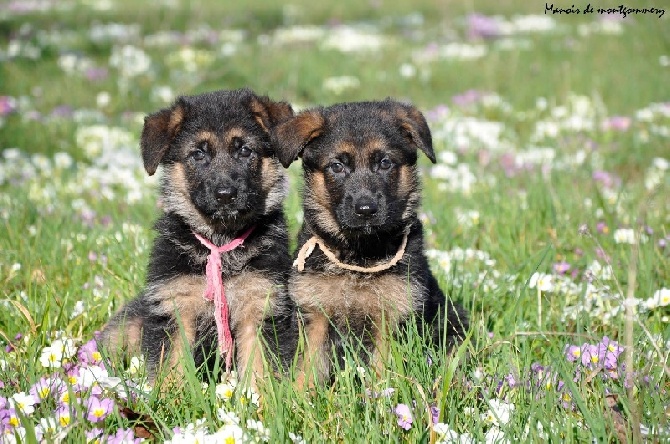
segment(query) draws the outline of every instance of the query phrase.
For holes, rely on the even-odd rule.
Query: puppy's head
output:
[[[240,229],[254,222],[257,217],[278,209],[286,192],[286,181],[270,141],[269,131],[277,124],[293,115],[292,107],[285,102],[273,102],[269,98],[257,96],[247,89],[232,91],[217,91],[194,96],[182,96],[171,106],[146,117],[141,139],[142,156],[147,173],[152,176],[160,163],[165,169],[161,187],[166,211],[179,213],[191,226],[204,232]]]
[[[435,163],[430,131],[423,115],[413,106],[390,100],[375,102],[344,103],[325,108],[307,110],[280,124],[272,131],[278,157],[285,167],[301,155],[305,174],[305,192],[304,201],[305,219],[317,229],[338,238],[391,232],[403,227],[408,219],[414,216],[420,200],[420,186],[416,168],[417,154],[420,149]]]

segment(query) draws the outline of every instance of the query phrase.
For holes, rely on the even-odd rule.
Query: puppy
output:
[[[149,261],[146,285],[142,292],[119,311],[102,330],[101,341],[109,353],[144,354],[150,378],[155,377],[162,365],[179,372],[178,366],[188,346],[198,367],[205,363],[211,370],[217,348],[221,351],[228,367],[234,357],[239,375],[250,374],[252,385],[263,375],[263,348],[259,342],[267,342],[275,355],[291,356],[293,342],[287,334],[293,307],[285,289],[290,263],[287,230],[282,205],[287,189],[287,180],[274,152],[269,133],[275,125],[293,115],[291,105],[257,96],[249,88],[233,91],[219,91],[178,98],[173,105],[146,117],[141,138],[141,149],[146,173],[153,175],[160,163],[163,167],[160,190],[164,213],[154,225],[157,233]],[[258,341],[260,328],[264,341]]]
[[[449,347],[463,337],[469,323],[464,310],[446,299],[430,269],[423,250],[422,225],[416,214],[420,201],[420,184],[416,164],[419,150],[425,153],[432,162],[436,161],[429,128],[423,116],[415,107],[387,99],[383,101],[339,104],[330,107],[309,109],[278,125],[272,132],[279,159],[285,167],[301,155],[304,172],[304,222],[299,234],[295,267],[289,279],[289,291],[302,315],[306,347],[298,380],[298,386],[326,381],[332,375],[330,358],[333,349],[338,359],[343,360],[343,340],[363,345],[360,356],[365,360],[370,356],[375,367],[383,362],[389,335],[402,330],[412,315],[416,318],[420,331],[434,341]]]

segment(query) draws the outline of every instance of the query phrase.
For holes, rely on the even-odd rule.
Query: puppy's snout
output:
[[[373,198],[366,196],[364,196],[357,199],[354,204],[354,210],[356,214],[362,217],[370,217],[374,215],[378,212],[379,207],[377,202]]]
[[[220,186],[215,191],[215,195],[218,202],[223,203],[228,203],[236,199],[238,194],[238,189],[233,186]]]

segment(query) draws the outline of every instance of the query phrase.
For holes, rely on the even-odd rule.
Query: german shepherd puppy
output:
[[[229,327],[235,342],[235,361],[239,375],[251,374],[251,383],[263,375],[263,350],[259,342],[270,343],[272,352],[291,357],[293,342],[288,332],[293,305],[285,289],[290,265],[287,229],[282,205],[287,189],[287,181],[270,140],[270,130],[277,124],[293,115],[291,105],[257,96],[249,88],[233,91],[219,91],[178,98],[173,105],[146,117],[141,138],[141,149],[146,173],[153,175],[160,163],[163,167],[160,190],[164,213],[154,225],[157,232],[149,262],[145,289],[117,313],[104,328],[100,340],[111,356],[120,351],[143,354],[151,378],[155,377],[162,364],[174,370],[185,352],[185,338],[198,367],[205,362],[211,370],[217,347],[216,303],[204,298],[210,280],[220,273],[225,297],[229,305]],[[245,237],[243,244],[220,254],[220,272],[207,272],[210,250],[203,242],[220,246]],[[258,341],[261,329],[263,341]]]
[[[332,374],[332,351],[342,361],[344,340],[363,345],[360,356],[366,361],[370,355],[374,365],[379,366],[383,360],[389,335],[401,331],[412,315],[416,318],[420,331],[437,343],[445,343],[448,348],[462,338],[469,322],[464,310],[446,299],[430,269],[423,248],[422,225],[416,214],[420,201],[420,182],[416,168],[418,150],[424,152],[432,162],[436,162],[430,131],[424,117],[415,107],[388,99],[384,101],[337,104],[329,107],[309,109],[278,125],[272,132],[279,159],[285,167],[301,155],[304,172],[304,222],[298,237],[298,251],[289,283],[289,293],[295,301],[303,318],[306,347],[298,380],[298,386],[326,381]]]

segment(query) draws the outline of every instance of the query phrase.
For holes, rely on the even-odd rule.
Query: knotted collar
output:
[[[206,277],[207,285],[203,296],[206,299],[214,302],[215,310],[215,319],[217,328],[218,342],[219,349],[226,360],[226,371],[231,369],[233,349],[233,340],[230,328],[229,313],[228,303],[226,299],[222,276],[221,254],[232,250],[243,244],[244,240],[251,234],[255,227],[253,226],[244,233],[230,242],[219,247],[208,240],[193,232],[194,236],[206,247],[211,251],[207,258],[206,271]]]
[[[373,273],[386,270],[397,264],[402,258],[404,254],[408,239],[409,230],[409,226],[405,228],[403,239],[399,248],[395,255],[390,261],[371,267],[365,267],[347,264],[339,261],[335,255],[326,245],[322,239],[315,235],[308,240],[300,249],[293,265],[300,272],[304,271],[305,261],[311,255],[317,244],[330,261],[337,266],[343,269],[366,273]]]

